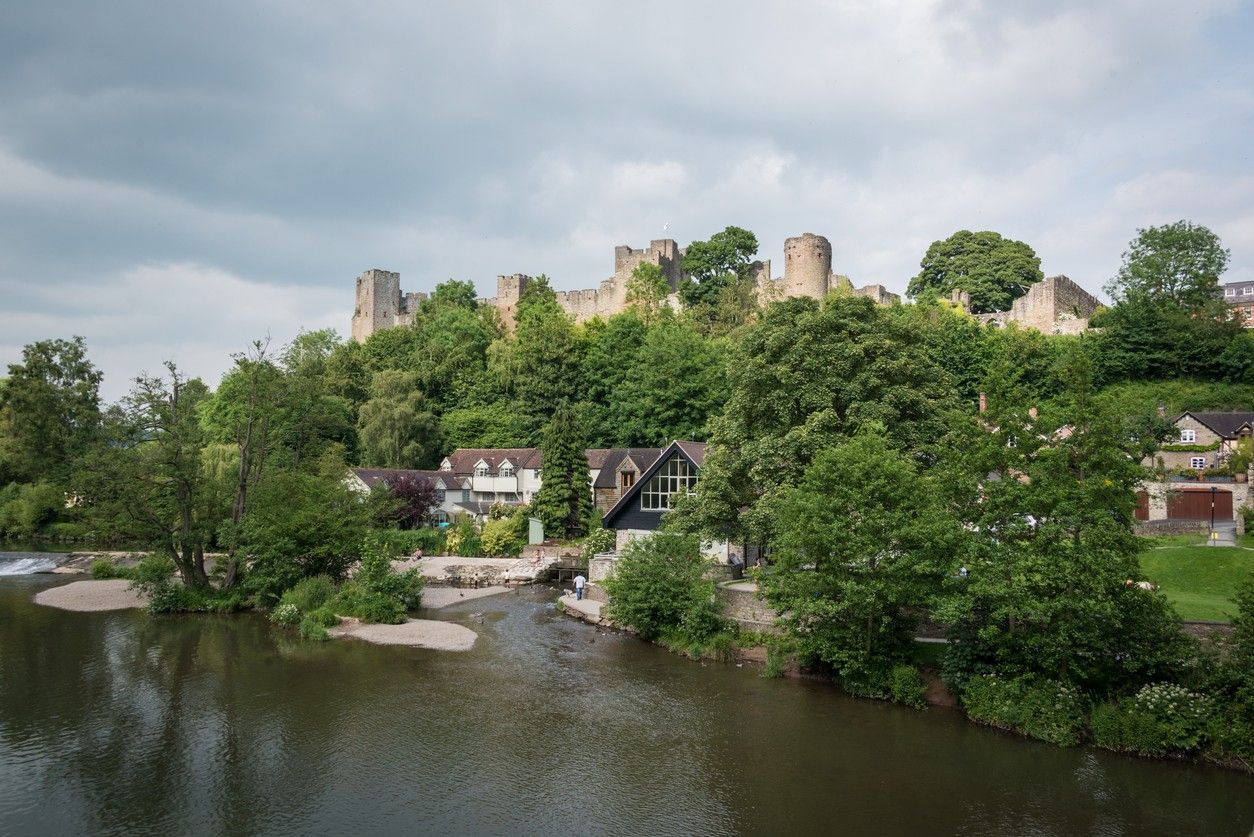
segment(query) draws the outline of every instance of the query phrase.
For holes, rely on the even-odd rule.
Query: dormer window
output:
[[[476,465],[474,473],[475,477],[485,477],[489,475],[489,468],[484,462]]]
[[[515,473],[513,467],[508,462],[500,466],[498,473],[500,477],[513,477]]]
[[[1236,295],[1236,288],[1227,288],[1225,291],[1225,295],[1230,297]]]
[[[1196,443],[1196,429],[1182,429],[1180,432],[1180,441],[1183,443]]]
[[[1254,295],[1254,286],[1247,286],[1242,288],[1242,295]]]
[[[634,471],[625,471],[620,473],[620,488],[624,491],[634,485],[636,474]]]

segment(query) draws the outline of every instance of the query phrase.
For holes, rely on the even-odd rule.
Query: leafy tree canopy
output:
[[[1216,234],[1204,226],[1182,220],[1162,226],[1139,229],[1123,256],[1123,262],[1117,275],[1106,287],[1107,292],[1118,302],[1139,297],[1158,302],[1165,302],[1195,310],[1222,302],[1219,292],[1219,279],[1228,266],[1230,255]]]
[[[920,302],[929,302],[948,297],[953,290],[959,289],[970,294],[972,312],[977,314],[1009,310],[1014,300],[1026,293],[1031,285],[1043,279],[1039,258],[1030,246],[1022,242],[1008,239],[993,231],[972,232],[962,229],[946,239],[933,242],[922,259],[920,273],[911,279],[907,291],[908,296]]]
[[[721,291],[728,285],[748,278],[748,269],[758,249],[758,241],[752,232],[738,227],[730,226],[703,241],[694,241],[685,249],[681,267],[686,275],[679,289],[680,296],[686,306],[711,305],[717,303]]]
[[[545,429],[542,446],[541,486],[534,497],[533,510],[543,524],[546,537],[573,538],[582,536],[586,520],[590,513],[592,492],[589,475],[586,451],[586,438],[571,404],[564,402],[559,404]]]
[[[443,443],[438,423],[417,386],[416,374],[397,371],[386,371],[375,374],[371,387],[371,398],[359,411],[358,430],[363,462],[377,467],[396,468],[430,468],[438,459]]]

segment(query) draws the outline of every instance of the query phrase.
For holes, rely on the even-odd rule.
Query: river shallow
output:
[[[70,613],[34,605],[33,593],[67,579],[25,575],[0,579],[0,834],[589,834],[1166,834],[1247,835],[1254,824],[1254,779],[1216,769],[1131,759],[1088,749],[1063,750],[970,725],[952,711],[919,712],[842,696],[824,684],[762,679],[755,668],[688,662],[657,648],[562,617],[552,607],[553,590],[532,588],[451,606],[428,615],[461,622],[481,635],[472,652],[452,653],[342,641],[308,644],[254,616],[151,617],[142,611]]]

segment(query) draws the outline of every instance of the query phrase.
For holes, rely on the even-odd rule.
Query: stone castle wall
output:
[[[1033,328],[1045,334],[1077,334],[1087,329],[1089,319],[1101,303],[1094,297],[1065,275],[1057,275],[1033,284],[1025,295],[1014,301],[1011,311],[977,315],[983,322],[1001,326],[1013,321],[1023,327]]]
[[[832,271],[832,247],[824,236],[807,233],[785,240],[784,277],[772,278],[770,260],[756,261],[749,268],[760,304],[800,296],[822,299],[838,288],[886,306],[900,301],[900,296],[877,284],[855,287],[847,277]],[[644,262],[659,266],[672,292],[665,303],[674,308],[680,307],[676,293],[683,278],[682,265],[683,251],[673,239],[652,240],[648,248],[634,249],[624,244],[614,248],[614,273],[595,288],[556,292],[557,303],[578,322],[610,317],[627,309],[627,284],[635,268]],[[1050,334],[1074,334],[1084,330],[1100,302],[1066,276],[1054,276],[1032,285],[1027,294],[1014,302],[1011,311],[976,316],[985,322],[1000,326],[1012,322]],[[375,330],[410,323],[426,293],[401,293],[399,274],[378,269],[366,271],[357,280],[355,309],[352,322],[352,338],[363,343]],[[506,328],[513,328],[518,301],[532,278],[521,273],[497,277],[497,295],[480,301],[496,307]],[[959,292],[954,302],[968,308],[970,298]]]

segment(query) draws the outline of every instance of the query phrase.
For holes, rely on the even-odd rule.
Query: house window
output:
[[[1180,432],[1180,441],[1183,443],[1196,443],[1196,429],[1182,429]]]
[[[1009,436],[1006,443],[1008,448],[1017,448],[1017,439],[1013,436]]]
[[[675,456],[666,463],[650,480],[641,493],[641,510],[664,511],[671,507],[671,495],[678,493],[689,494],[697,482],[696,472],[682,456]]]
[[[506,477],[514,477],[514,470],[511,465],[507,464],[503,464],[499,470],[499,476]]]
[[[1200,456],[1190,458],[1190,467],[1194,469],[1204,469],[1206,466],[1206,458],[1201,456]]]
[[[1225,295],[1230,297],[1236,295],[1236,290],[1233,288],[1227,288],[1225,291]]]
[[[1242,288],[1242,295],[1254,295],[1254,286],[1247,286]]]
[[[489,469],[487,465],[481,464],[476,466],[474,473],[475,477],[486,477],[489,473]]]
[[[620,486],[623,491],[634,485],[636,474],[634,471],[625,471],[620,473]]]

